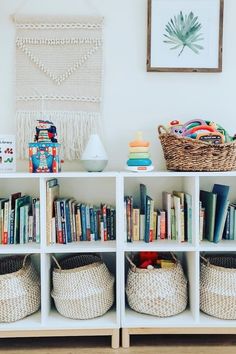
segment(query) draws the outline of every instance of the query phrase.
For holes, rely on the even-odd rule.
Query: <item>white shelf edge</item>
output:
[[[43,251],[42,250],[40,245],[25,245],[18,244],[14,245],[0,245],[0,254],[26,254],[28,253],[39,254]]]
[[[92,252],[116,252],[117,248],[116,245],[116,241],[106,241],[102,242],[96,241],[82,241],[80,242],[72,244],[74,245],[68,244],[63,245],[65,244],[47,246],[44,248],[44,252],[49,254],[52,253],[71,253]]]

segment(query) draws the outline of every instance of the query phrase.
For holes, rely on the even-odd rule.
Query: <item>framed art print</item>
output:
[[[223,30],[223,16],[224,0],[148,0],[148,29],[147,62],[147,71],[170,72],[222,72],[222,52]]]

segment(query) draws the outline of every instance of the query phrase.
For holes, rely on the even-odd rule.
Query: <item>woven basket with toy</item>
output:
[[[160,317],[166,317],[175,315],[183,312],[186,308],[188,299],[187,282],[181,263],[177,259],[174,254],[160,254],[157,252],[141,252],[132,261],[127,255],[127,259],[129,264],[129,270],[127,275],[126,292],[128,304],[134,311]]]
[[[214,122],[199,120],[192,120],[182,125],[179,121],[174,121],[170,122],[168,128],[161,125],[158,127],[159,139],[160,139],[166,162],[166,166],[168,170],[183,171],[228,171],[236,169],[236,136],[232,137],[219,125]]]

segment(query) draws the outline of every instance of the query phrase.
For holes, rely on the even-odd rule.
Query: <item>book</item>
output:
[[[202,241],[203,241],[203,238],[204,240],[206,236],[205,235],[205,207],[204,209],[201,205],[199,212],[199,240]]]
[[[76,222],[75,217],[76,209],[75,207],[76,203],[75,199],[71,199],[71,204],[69,204],[69,206],[71,209],[71,220],[72,236],[72,241],[75,242],[77,241],[76,228]]]
[[[173,195],[173,201],[175,214],[175,218],[176,228],[175,227],[176,233],[176,239],[178,242],[182,242],[183,238],[182,237],[181,218],[181,208],[180,197],[176,195]]]
[[[103,225],[103,240],[106,241],[108,240],[107,233],[107,205],[105,204],[101,204],[101,213]],[[132,225],[131,220],[129,221],[130,225]],[[132,236],[132,232],[131,230],[131,234]]]
[[[229,186],[225,185],[218,184],[214,184],[212,191],[214,194],[218,194],[217,195],[216,209],[215,216],[214,239],[212,240],[216,243],[217,243],[222,239],[223,231],[227,214],[227,210],[229,203],[228,199],[229,191]]]
[[[61,213],[60,200],[56,199],[54,202],[55,218],[56,236],[56,242],[60,244],[63,244],[63,239],[62,226]]]
[[[67,228],[68,223],[66,219],[66,200],[64,199],[59,198],[58,201],[60,204],[60,217],[61,221],[62,239],[61,238],[60,243],[65,244],[67,243],[67,239],[68,235]]]
[[[2,244],[8,244],[8,233],[9,215],[9,199],[6,199],[3,206],[3,227],[2,240]]]
[[[172,206],[171,211],[171,238],[172,240],[176,240],[176,225],[175,214],[175,210]]]
[[[165,239],[166,237],[166,211],[158,208],[157,211],[157,238],[160,239]]]
[[[71,206],[72,200],[68,198],[66,198],[64,199],[65,207],[65,211],[66,229],[66,242],[71,243],[72,241],[72,231],[73,233],[72,226],[72,211]]]
[[[157,211],[154,211],[153,214],[153,240],[157,240]]]
[[[51,220],[54,216],[55,218],[54,200],[58,198],[60,193],[60,189],[57,178],[49,179],[46,183],[46,233],[47,243],[48,245],[52,243],[52,238],[51,229],[52,231],[51,224]]]
[[[133,204],[133,200],[132,196],[126,196],[125,199],[125,204],[126,214],[125,218],[126,222],[126,226],[127,242],[132,242],[132,222]]]
[[[107,205],[106,211],[107,227],[107,240],[110,240],[111,230],[111,209],[110,205]]]
[[[36,243],[40,243],[40,202],[39,198],[36,198],[35,205],[35,223],[36,221],[35,230],[35,241]]]
[[[149,236],[149,240],[151,243],[154,239],[154,201],[155,200],[151,199],[150,208],[150,221]]]
[[[14,244],[14,226],[15,208],[15,202],[17,198],[21,197],[21,192],[17,192],[12,194],[11,195],[9,199],[9,223],[8,227],[9,233],[9,238],[8,243],[10,244]]]
[[[80,204],[76,204],[75,207],[75,215],[76,231],[76,239],[77,241],[81,241],[82,232],[81,223],[81,219]]]
[[[138,208],[133,208],[133,241],[139,241],[139,231],[140,233],[139,227],[140,211],[140,209]]]
[[[180,230],[179,240],[180,242],[184,242],[186,238],[185,233],[185,212],[184,208],[185,204],[185,196],[184,192],[180,191],[173,191],[173,195],[179,197],[180,199],[180,209],[179,213],[180,223],[180,227],[179,232]]]
[[[141,214],[141,211],[140,213],[140,218],[139,222],[140,226],[139,231],[139,237],[141,241],[143,241],[145,236],[145,214]]]
[[[20,240],[19,244],[24,244],[29,241],[28,240],[29,236],[28,235],[28,226],[29,208],[29,204],[27,204],[20,207],[20,237],[19,235]]]
[[[226,219],[223,232],[222,239],[229,240],[230,228],[230,211],[228,206],[228,208],[226,218]]]
[[[229,240],[233,240],[234,238],[234,232],[235,216],[235,205],[232,203],[230,203],[228,208],[230,216],[229,217]],[[226,217],[227,219],[227,216]]]
[[[184,193],[184,211],[185,225],[184,223],[185,229],[185,241],[192,243],[192,197],[190,194],[186,193]]]
[[[216,212],[217,194],[212,192],[209,192],[204,190],[200,190],[200,200],[202,204],[202,208],[204,208],[205,212],[205,235],[207,239],[211,242],[213,242],[214,238],[215,218]]]
[[[166,212],[166,233],[167,239],[171,239],[171,214],[172,198],[172,194],[168,192],[164,191],[162,193],[162,206],[163,208]]]
[[[140,215],[145,215],[146,213],[146,196],[147,190],[146,185],[142,184],[140,184]]]
[[[18,198],[16,199],[15,204],[15,210],[14,229],[14,243],[16,244],[20,243],[20,208],[25,205],[28,204],[30,204],[32,201],[31,197],[27,195],[25,195]]]
[[[91,241],[95,241],[95,216],[94,207],[92,206],[89,207],[90,224],[90,237]]]
[[[80,206],[81,223],[81,227],[82,231],[81,241],[85,241],[87,240],[87,236],[86,229],[87,229],[86,222],[86,205],[83,203],[81,203]]]
[[[116,210],[113,208],[111,208],[111,233],[110,240],[115,240],[116,238]]]
[[[56,223],[55,218],[55,217],[52,217],[51,220],[51,244],[56,244],[56,228],[55,221]]]
[[[150,224],[151,204],[152,199],[151,197],[147,195],[146,198],[146,205],[145,222],[145,233],[144,240],[147,244],[148,243],[151,241],[150,238]]]

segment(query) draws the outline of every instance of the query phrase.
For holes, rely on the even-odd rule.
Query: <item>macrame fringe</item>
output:
[[[38,112],[16,111],[17,131],[17,157],[20,159],[28,159],[28,143],[34,141],[35,129],[38,119],[51,120],[57,129],[58,141],[61,144],[60,157],[67,160],[75,160],[80,158],[90,135],[96,133],[100,133],[101,125],[101,117],[100,113],[92,112],[64,112],[59,111],[55,112],[49,111],[43,112]]]

